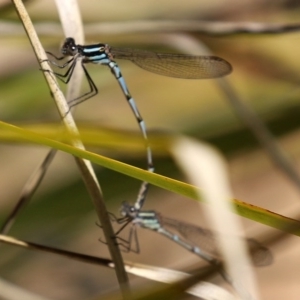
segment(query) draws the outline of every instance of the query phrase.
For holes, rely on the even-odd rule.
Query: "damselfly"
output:
[[[122,244],[129,252],[132,248],[132,243],[136,243],[136,252],[139,252],[139,245],[135,225],[157,232],[205,260],[210,264],[218,267],[218,272],[229,284],[233,286],[240,295],[244,295],[243,299],[252,299],[251,295],[247,292],[239,282],[233,281],[229,275],[224,269],[221,264],[222,260],[217,250],[215,237],[212,231],[190,224],[176,220],[164,217],[160,214],[154,211],[140,211],[133,206],[125,202],[121,206],[121,213],[124,217],[117,220],[120,223],[126,222],[116,234],[117,236],[123,228],[131,221],[134,226],[131,228],[128,240],[120,239],[127,244]],[[254,239],[247,239],[246,241],[250,249],[253,263],[257,266],[265,266],[271,264],[273,260],[271,252]]]
[[[85,64],[90,63],[103,65],[107,65],[117,80],[132,110],[141,130],[145,142],[147,154],[147,168],[149,172],[154,172],[152,153],[148,140],[145,123],[129,91],[115,59],[124,59],[129,60],[145,70],[162,75],[173,77],[191,79],[195,79],[214,78],[224,76],[230,73],[232,69],[231,65],[226,61],[216,56],[195,56],[179,54],[159,53],[134,49],[110,47],[108,44],[76,45],[74,38],[67,38],[64,43],[61,50],[63,57],[57,57],[51,53],[46,52],[57,60],[61,60],[69,56],[72,58],[61,65],[54,61],[49,60],[50,63],[60,68],[68,68],[65,74],[54,73],[59,79],[65,83],[69,82],[71,78],[77,62],[80,61],[90,88],[90,90],[79,97],[70,101],[69,106],[70,108],[96,95],[98,90],[94,82],[86,69]],[[135,205],[136,209],[140,209],[143,205],[148,189],[148,182],[143,182],[138,195]]]
[[[191,252],[199,256],[209,262],[215,262],[221,260],[218,250],[215,235],[212,231],[201,227],[177,220],[162,216],[162,215],[152,210],[150,211],[140,211],[133,206],[125,202],[121,206],[121,213],[123,217],[117,220],[120,223],[124,223],[126,224],[132,222],[132,224],[155,231],[163,235],[182,246]],[[250,251],[252,260],[252,261],[255,266],[266,266],[271,264],[273,260],[270,250],[262,245],[254,239],[245,239]],[[131,244],[136,243],[136,248],[133,252],[139,252],[139,245],[135,226],[133,226],[130,231],[128,240],[122,240],[126,242],[128,251],[129,250],[133,249]],[[116,233],[117,236],[124,226]]]

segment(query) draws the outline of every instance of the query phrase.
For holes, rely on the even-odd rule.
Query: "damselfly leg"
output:
[[[117,218],[114,214],[110,213],[109,213],[111,221],[116,223],[122,225],[115,233],[114,239],[118,242],[116,242],[120,248],[121,246],[121,251],[127,253],[131,252],[138,253],[140,252],[140,249],[138,239],[136,226],[132,223],[129,230],[129,234],[127,239],[125,239],[119,236],[120,233],[126,228],[128,224],[130,224],[132,220],[130,218],[126,217]],[[107,244],[105,240],[104,242],[100,237],[99,241],[104,244]],[[102,226],[96,223],[96,225],[102,228]]]
[[[69,113],[70,109],[78,104],[83,102],[93,97],[98,94],[98,90],[95,84],[84,65],[83,61],[81,61],[81,65],[85,75],[87,81],[89,86],[89,91],[83,94],[76,98],[71,100],[68,102],[69,106],[69,109],[67,113]],[[49,63],[61,69],[68,67],[67,71],[63,74],[57,72],[53,72],[54,75],[61,81],[66,84],[68,84],[70,80],[71,79],[76,66],[78,58],[77,57],[73,57],[73,58],[69,60],[65,63],[61,65],[52,60],[48,60]],[[48,51],[47,53],[50,54],[57,59],[62,59],[65,57],[60,57],[58,58]]]

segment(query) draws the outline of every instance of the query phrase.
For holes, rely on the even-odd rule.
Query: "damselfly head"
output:
[[[135,218],[135,216],[137,212],[137,211],[134,206],[133,206],[126,202],[123,202],[121,208],[121,215],[125,217]]]
[[[72,38],[66,38],[66,39],[61,49],[61,53],[65,56],[73,56],[77,54],[78,52],[78,48],[76,44],[74,39]]]

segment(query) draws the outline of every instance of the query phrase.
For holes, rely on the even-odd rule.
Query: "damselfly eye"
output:
[[[104,46],[101,46],[99,49],[100,52],[104,52],[105,48]]]

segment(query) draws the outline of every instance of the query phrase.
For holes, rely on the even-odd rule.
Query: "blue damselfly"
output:
[[[173,77],[191,79],[197,79],[214,78],[224,76],[230,73],[232,69],[231,65],[226,61],[216,56],[196,56],[179,54],[159,53],[135,49],[111,47],[107,44],[78,45],[73,38],[67,38],[64,43],[61,49],[62,57],[57,57],[48,51],[47,53],[59,61],[69,56],[71,58],[61,65],[54,61],[49,60],[50,63],[62,69],[67,68],[66,74],[54,73],[59,79],[65,83],[69,82],[72,76],[75,66],[79,60],[82,67],[89,85],[90,90],[79,97],[68,102],[70,108],[96,95],[98,90],[94,82],[86,69],[85,64],[90,63],[104,65],[108,66],[114,76],[117,80],[132,110],[141,130],[145,142],[147,154],[147,170],[154,173],[152,154],[148,139],[145,123],[129,91],[115,59],[124,59],[129,60],[145,70],[162,75]],[[140,189],[135,205],[136,209],[141,209],[143,205],[149,186],[147,182],[143,182]]]
[[[136,247],[135,252],[139,252],[139,245],[136,230],[136,225],[157,232],[171,240],[184,248],[200,257],[210,264],[218,267],[218,272],[240,295],[244,295],[246,299],[252,299],[251,295],[237,282],[232,280],[225,270],[222,265],[222,260],[218,252],[214,235],[212,231],[187,223],[165,217],[154,211],[141,211],[137,209],[133,205],[123,202],[121,209],[122,218],[118,219],[117,221],[126,225],[131,222],[133,225],[130,230],[129,238],[126,240],[119,238],[121,241],[121,245],[128,251],[132,251],[132,243],[135,243]],[[260,244],[259,242],[253,239],[247,239],[246,241],[248,245],[253,263],[256,266],[266,266],[272,263],[273,259],[272,255],[269,249]],[[125,226],[123,226],[116,234],[117,236]]]
[[[163,235],[182,246],[191,252],[199,256],[209,262],[215,262],[221,260],[218,250],[215,235],[212,231],[192,224],[166,217],[153,210],[147,211],[141,211],[137,209],[133,205],[123,202],[121,209],[121,213],[123,217],[116,220],[120,223],[131,223],[135,226],[131,228],[128,240],[122,240],[126,242],[128,250],[132,250],[132,243],[136,243],[136,248],[132,252],[139,252],[139,245],[136,233],[136,224],[137,226],[155,231]],[[251,254],[252,261],[255,266],[266,266],[271,264],[273,260],[270,250],[254,239],[245,239]],[[123,228],[123,226],[116,234],[118,235]]]

